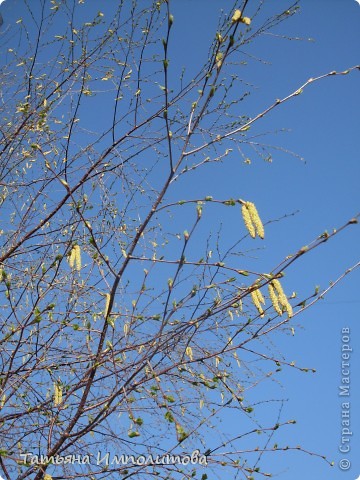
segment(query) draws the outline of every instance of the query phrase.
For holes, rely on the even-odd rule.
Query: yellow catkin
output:
[[[216,56],[216,62],[217,68],[220,68],[222,64],[223,58],[223,54],[222,52],[218,52]]]
[[[72,269],[74,268],[75,260],[75,252],[73,247],[70,253],[69,260],[68,260],[70,268]]]
[[[241,20],[241,22],[247,25],[250,25],[251,21],[252,20],[248,17],[242,17]]]
[[[260,315],[260,317],[262,317],[264,316],[264,312],[261,306],[257,293],[257,291],[252,291],[251,294],[251,298],[254,305],[258,311]]]
[[[81,269],[81,250],[79,245],[74,245],[72,249],[71,250],[68,262],[71,269],[75,269],[76,271],[80,271]]]
[[[55,381],[54,386],[54,405],[57,406],[61,404],[62,402],[62,389]]]
[[[241,17],[241,10],[237,9],[234,12],[232,19],[232,23],[235,23],[240,21]]]
[[[278,298],[276,294],[275,290],[272,284],[269,283],[268,286],[269,296],[275,311],[281,316],[283,313],[282,309],[279,304]]]
[[[45,480],[53,480],[53,477],[50,475],[49,474],[45,474],[43,478]]]
[[[80,271],[81,269],[82,264],[81,263],[81,250],[79,245],[75,245],[73,249],[74,251],[74,255],[75,259],[74,264],[75,262],[75,267],[76,271]]]
[[[280,280],[274,279],[271,283],[274,287],[274,288],[278,295],[278,299],[280,304],[287,313],[289,318],[293,317],[293,312],[292,307],[289,302],[285,294],[279,281]]]
[[[245,226],[247,229],[249,233],[252,238],[255,238],[256,234],[255,226],[254,226],[248,209],[246,204],[243,204],[242,207],[242,214]]]
[[[264,239],[265,234],[263,225],[258,213],[258,212],[253,202],[246,202],[246,206],[249,212],[251,221],[255,227],[256,233],[261,239]]]
[[[285,304],[285,309],[287,313],[289,318],[291,318],[293,315],[293,310],[291,305],[287,300],[286,306]]]
[[[105,295],[106,299],[104,313],[104,317],[106,318],[108,314],[110,304],[110,300],[111,296],[110,293],[108,293]]]
[[[281,306],[285,307],[287,302],[287,298],[285,294],[281,285],[280,281],[276,279],[273,279],[271,283],[273,286],[278,296],[278,299]]]
[[[185,354],[189,357],[192,362],[193,359],[193,355],[192,348],[188,346],[185,351]]]
[[[265,304],[265,300],[260,290],[258,289],[256,290],[255,291],[255,292],[259,300],[259,302],[263,304],[264,306]]]

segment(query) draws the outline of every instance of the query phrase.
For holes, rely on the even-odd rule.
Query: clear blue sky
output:
[[[346,76],[326,79],[307,88],[303,94],[284,105],[256,124],[252,133],[270,132],[265,142],[296,152],[303,160],[275,150],[271,164],[253,156],[251,165],[246,165],[235,151],[223,166],[223,181],[209,173],[200,186],[196,174],[187,194],[189,198],[210,195],[221,198],[235,197],[254,201],[264,221],[278,218],[294,212],[298,214],[268,226],[261,263],[262,272],[271,269],[285,257],[313,240],[324,231],[339,227],[360,211],[359,193],[360,111],[360,70]],[[315,374],[305,374],[292,369],[285,369],[281,376],[281,386],[274,387],[274,397],[287,399],[282,414],[282,420],[295,418],[298,423],[284,430],[276,439],[278,444],[301,445],[304,449],[326,455],[335,465],[332,469],[320,459],[297,452],[276,453],[267,457],[267,469],[275,473],[279,479],[299,479],[355,480],[360,473],[360,413],[356,407],[360,401],[360,362],[359,343],[360,271],[355,271],[321,302],[294,320],[295,336],[278,337],[278,349],[298,365],[317,369]],[[246,51],[268,63],[248,59],[248,65],[233,72],[256,87],[248,102],[244,113],[253,116],[278,98],[282,98],[296,89],[309,78],[334,70],[343,70],[360,63],[360,6],[353,0],[300,0],[301,13],[276,28],[273,33],[303,39],[293,40],[270,36],[255,41]],[[189,71],[205,61],[209,42],[216,30],[218,9],[230,5],[222,0],[173,0],[172,9],[175,19],[170,51],[176,62],[174,69],[187,65]],[[326,286],[359,260],[360,226],[354,226],[307,256],[288,272],[284,281],[287,291],[297,290],[299,299],[312,292],[316,285]],[[351,358],[351,452],[343,456],[338,449],[341,439],[341,398],[338,394],[341,377],[341,330],[350,327],[353,352]],[[15,6],[23,3],[8,0],[0,7],[5,23],[15,20],[20,14]],[[279,0],[265,6],[268,13],[284,9],[290,4]],[[232,216],[223,213],[224,235],[232,230]],[[342,472],[337,464],[344,456],[352,462],[350,471]],[[238,432],[228,417],[223,426],[230,431]],[[90,6],[98,8],[93,0],[87,0]],[[281,129],[289,129],[283,133],[270,133]],[[251,16],[252,0],[247,13]]]

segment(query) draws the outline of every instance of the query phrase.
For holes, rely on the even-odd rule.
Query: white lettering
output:
[[[109,466],[109,460],[110,454],[109,452],[105,454],[106,455],[102,458],[100,458],[101,456],[101,452],[99,451],[97,455],[97,465],[99,465],[105,462],[105,465]]]

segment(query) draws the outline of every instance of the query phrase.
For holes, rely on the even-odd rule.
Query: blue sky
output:
[[[259,265],[257,257],[261,258],[262,271],[270,270],[287,256],[313,240],[324,231],[340,227],[359,212],[360,90],[360,70],[345,76],[328,78],[307,88],[302,95],[281,106],[256,124],[252,130],[253,135],[269,132],[265,139],[267,143],[295,152],[301,159],[279,150],[273,150],[273,161],[269,163],[254,155],[249,166],[235,150],[221,168],[221,178],[210,168],[205,177],[195,174],[186,192],[187,198],[198,198],[209,194],[217,198],[242,198],[255,202],[263,220],[267,221],[290,215],[282,221],[270,224],[260,250],[249,251],[248,265]],[[359,271],[355,271],[324,299],[294,321],[295,335],[277,336],[277,348],[298,365],[316,369],[316,374],[305,374],[286,367],[280,377],[281,385],[268,387],[276,397],[287,399],[282,412],[282,420],[296,418],[297,424],[285,429],[276,440],[278,444],[301,445],[304,449],[326,455],[335,465],[332,469],[320,459],[298,452],[277,453],[267,457],[267,469],[275,473],[279,479],[317,478],[355,480],[360,473],[360,460],[355,447],[359,445],[360,419],[356,406],[360,402],[359,367]],[[234,73],[255,87],[240,114],[255,115],[274,101],[294,91],[309,78],[335,70],[343,70],[360,63],[360,6],[353,0],[300,0],[301,12],[276,28],[273,35],[256,40],[246,51],[264,62],[248,59],[247,66],[235,68]],[[190,72],[205,61],[209,43],[216,29],[219,7],[228,8],[228,3],[216,0],[173,0],[171,9],[175,18],[170,52],[173,58],[173,79],[184,64]],[[324,288],[359,260],[359,226],[352,226],[334,239],[308,255],[287,272],[284,283],[287,292],[297,291],[299,298],[311,294],[317,284]],[[338,448],[341,437],[341,399],[338,394],[341,377],[341,329],[349,326],[353,352],[351,356],[351,408],[352,450],[346,455],[341,455]],[[16,20],[20,13],[14,8],[21,3],[8,0],[0,7],[5,23]],[[233,215],[222,209],[224,244],[228,233],[233,230]],[[352,464],[350,471],[342,472],[337,464],[345,456]],[[225,418],[223,427],[237,433],[231,418]],[[287,8],[289,4],[281,0],[276,2],[277,11]],[[273,2],[268,1],[264,10],[270,14],[274,12]],[[98,3],[88,1],[96,11]],[[279,36],[302,38],[288,40]]]

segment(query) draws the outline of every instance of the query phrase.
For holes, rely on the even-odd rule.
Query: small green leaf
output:
[[[188,437],[188,435],[184,430],[182,426],[178,424],[176,424],[176,428],[177,436],[178,440],[180,443]]]
[[[174,418],[171,412],[169,411],[168,410],[165,414],[165,418],[168,422],[172,423],[174,422]]]
[[[244,276],[249,276],[249,272],[245,270],[237,270],[237,273]]]

